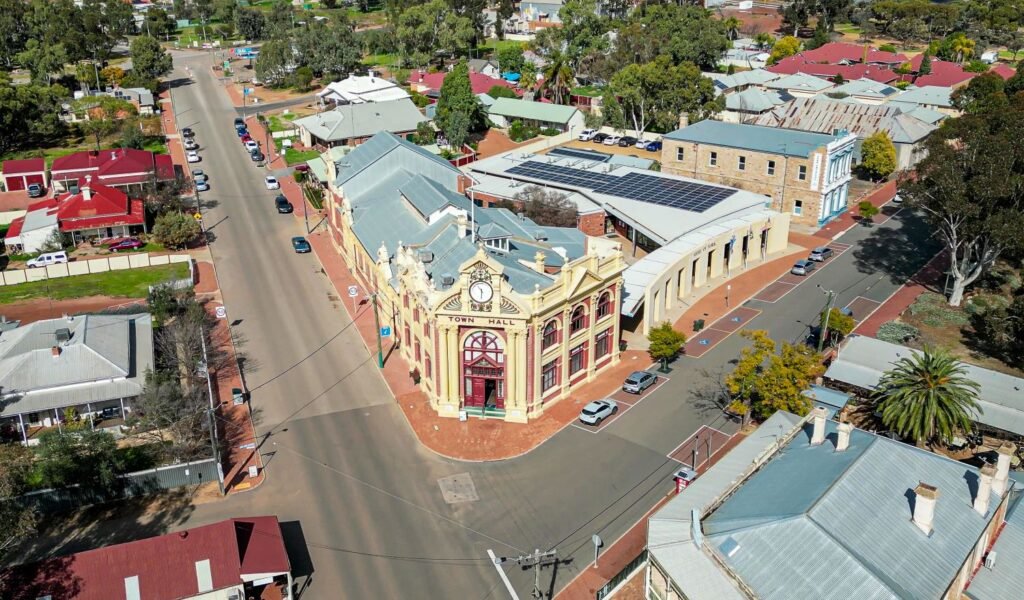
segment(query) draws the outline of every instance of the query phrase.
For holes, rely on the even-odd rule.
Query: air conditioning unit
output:
[[[997,553],[996,551],[990,551],[985,557],[984,562],[984,566],[989,569],[993,569],[996,563]]]
[[[433,261],[434,257],[433,252],[428,250],[420,250],[418,253],[418,257],[419,261],[425,263],[429,263]]]
[[[454,277],[450,275],[442,275],[441,279],[442,285],[447,286],[454,285],[455,281]]]

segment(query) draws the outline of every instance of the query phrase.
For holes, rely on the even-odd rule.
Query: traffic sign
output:
[[[217,306],[215,309],[215,314],[217,319],[226,319],[226,306]]]
[[[358,287],[354,285],[350,285],[349,287],[348,285],[347,292],[349,297],[354,298],[358,296],[358,291],[359,293]]]
[[[390,337],[392,332],[392,328],[389,326],[382,326],[380,329],[380,336],[383,337]]]
[[[201,214],[197,212],[198,213],[194,213],[193,217],[194,215],[195,220],[200,221],[202,220],[202,216]]]

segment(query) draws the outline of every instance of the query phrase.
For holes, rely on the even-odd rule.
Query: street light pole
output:
[[[827,294],[828,298],[825,309],[825,313],[823,318],[818,340],[817,350],[819,353],[823,351],[824,340],[827,333],[830,314],[835,297],[835,292],[832,290],[826,290],[819,284],[817,284],[818,289]]]
[[[384,363],[382,349],[381,327],[380,325],[378,305],[377,299],[378,293],[376,292],[371,294],[371,300],[373,305],[373,309],[376,329],[378,367],[383,369]]]

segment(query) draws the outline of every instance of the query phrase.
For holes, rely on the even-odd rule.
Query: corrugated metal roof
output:
[[[886,131],[894,143],[914,144],[922,140],[937,128],[904,113],[899,108],[889,105],[873,105],[843,102],[820,98],[797,98],[790,103],[758,116],[753,123],[758,125],[804,131],[825,133],[840,129],[844,129],[864,138],[881,130]]]
[[[444,159],[387,131],[382,131],[358,146],[344,157],[336,161],[338,177],[333,184],[337,187],[342,187],[370,166],[375,165],[374,171],[363,185],[357,185],[355,190],[342,189],[346,196],[357,193],[360,186],[371,187],[378,181],[398,170],[404,169],[438,179],[458,178],[460,171]]]
[[[525,119],[543,122],[565,124],[578,112],[575,107],[550,103],[545,103],[519,99],[505,98],[497,98],[488,109],[489,114],[498,115],[514,119]]]
[[[726,95],[726,110],[760,113],[772,109],[777,106],[784,103],[784,101],[777,92],[761,90],[757,88],[748,88],[742,91]]]
[[[770,89],[791,90],[799,90],[809,92],[820,92],[833,87],[833,84],[820,78],[802,73],[796,73],[766,82],[764,85]]]
[[[826,443],[810,445],[810,423],[703,522],[710,540],[719,543],[729,536],[739,541],[739,550],[724,559],[761,598],[939,598],[946,591],[993,515],[981,516],[973,508],[970,475],[978,469],[932,453],[859,430],[852,430],[849,449],[836,453],[834,445],[836,423],[828,421]],[[919,481],[936,486],[942,494],[935,508],[934,531],[927,537],[912,521],[910,498]],[[994,507],[1000,498],[993,492],[991,502]]]
[[[330,142],[370,136],[382,131],[395,132],[404,132],[417,130],[418,123],[428,121],[409,98],[389,101],[339,105],[334,109],[294,120],[295,125],[306,129],[319,139]]]
[[[995,553],[995,566],[991,568],[984,567],[978,570],[965,593],[967,597],[976,600],[1019,600],[1024,592],[1024,571],[1021,567],[1024,563],[1024,506],[1024,496],[1017,496],[1007,513],[1006,523],[995,544],[992,549]]]
[[[952,88],[943,86],[922,86],[920,87],[910,87],[898,96],[892,98],[892,102],[897,102],[919,104],[948,108],[952,108],[951,94],[952,96]]]
[[[707,119],[666,134],[666,139],[735,148],[791,156],[806,157],[819,148],[835,140],[838,136],[797,130],[726,122]]]
[[[891,369],[898,360],[920,353],[915,349],[863,336],[851,336],[842,346],[838,356],[825,373],[826,378],[868,390],[874,389],[885,372]],[[1001,373],[966,363],[962,363],[965,367],[967,377],[981,385],[978,399],[981,412],[974,418],[977,422],[1024,436],[1024,379]]]

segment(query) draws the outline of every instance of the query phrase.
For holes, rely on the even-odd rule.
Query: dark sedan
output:
[[[311,252],[311,247],[309,243],[305,238],[300,236],[296,236],[291,239],[292,244],[293,248],[296,253],[307,253]]]
[[[632,147],[637,143],[638,139],[632,136],[624,136],[618,141],[618,146],[623,147]]]
[[[590,140],[595,143],[602,144],[609,137],[609,134],[603,133],[597,133]]]
[[[293,212],[293,205],[288,201],[286,197],[282,195],[278,195],[275,199],[275,205],[278,213],[284,214],[288,214]]]

